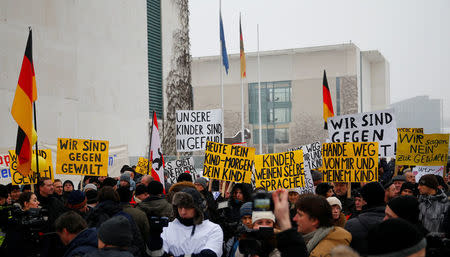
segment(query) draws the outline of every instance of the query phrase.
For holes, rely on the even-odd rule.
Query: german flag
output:
[[[246,76],[246,62],[244,48],[243,38],[241,24],[241,16],[239,20],[240,38],[240,62],[241,74],[241,78],[245,78]]]
[[[32,145],[37,141],[37,134],[33,126],[33,103],[37,98],[37,94],[35,76],[32,57],[32,32],[30,29],[25,52],[23,60],[15,95],[12,106],[11,113],[14,119],[18,124],[18,130],[16,146],[16,155],[18,156],[17,169],[21,174],[25,176],[29,174],[31,169]]]
[[[324,69],[323,84],[323,111],[324,125],[324,129],[327,130],[327,119],[334,116],[334,112],[332,102],[330,93],[330,89],[329,89],[326,75],[326,71]]]

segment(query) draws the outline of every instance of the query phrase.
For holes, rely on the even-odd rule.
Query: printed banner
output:
[[[436,175],[443,177],[444,173],[444,166],[416,166],[412,169],[412,172],[415,176],[415,180],[417,184],[423,175],[431,174]]]
[[[222,142],[223,134],[222,113],[222,109],[215,109],[211,110],[202,110],[198,111],[186,110],[176,110],[176,146],[177,152],[189,152],[205,150],[206,143],[207,141]]]
[[[303,150],[297,150],[288,152],[262,155],[255,155],[255,177],[256,187],[262,187],[269,191],[273,191],[282,188],[288,189],[293,188],[304,187],[305,183],[304,175]]]
[[[442,166],[446,165],[448,152],[449,140],[449,134],[427,134],[412,132],[399,132],[398,137],[396,161],[396,165],[406,165],[429,166]]]
[[[4,148],[0,149],[0,184],[6,185],[10,183],[11,183],[11,175],[10,168],[11,160],[9,154],[8,149],[2,149]]]
[[[193,181],[199,177],[200,177],[195,168],[194,160],[193,157],[189,157],[191,158],[187,158],[178,160],[174,160],[166,163],[165,170],[168,174],[168,182],[172,184],[176,183],[177,181],[178,176],[182,173],[188,173],[192,175]]]
[[[31,172],[29,176],[24,176],[17,171],[17,156],[14,150],[10,150],[9,153],[11,161],[10,167],[11,173],[11,181],[13,185],[28,185],[37,183],[37,176],[36,172]],[[54,177],[53,166],[51,155],[51,150],[49,149],[38,150],[40,156],[45,160],[42,162],[39,161],[39,167],[40,177],[47,177],[54,181]],[[32,161],[32,170],[37,170],[36,165],[35,155],[35,150],[33,150]]]
[[[252,169],[254,162],[255,152],[254,148],[245,147],[234,145],[225,144],[208,141],[206,145],[205,158],[203,172],[203,176],[212,179],[230,181],[240,183],[251,183]]]
[[[378,181],[378,148],[379,150],[378,142],[371,142],[367,143],[324,143],[322,147],[323,165],[321,170],[323,173],[323,182],[374,182]]]
[[[150,170],[148,166],[149,162],[148,159],[141,157],[139,157],[138,162],[136,166],[136,167],[135,171],[140,174],[147,175],[147,174],[151,174],[151,167],[150,165]]]
[[[395,156],[395,145],[397,142],[397,132],[395,119],[393,109],[380,111],[345,115],[332,117],[328,119],[328,131],[331,142],[379,142],[379,157],[391,157]]]
[[[76,139],[58,138],[57,147],[57,151],[56,174],[73,175],[108,176],[107,168],[108,170],[108,150],[109,142],[107,141]]]

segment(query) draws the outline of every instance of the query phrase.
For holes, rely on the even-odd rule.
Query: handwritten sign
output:
[[[415,176],[415,180],[417,184],[423,175],[431,174],[443,177],[444,171],[444,166],[415,166],[412,170],[412,172]]]
[[[305,145],[298,147],[289,149],[288,151],[302,150],[303,152],[303,158],[305,169],[309,169],[309,170],[313,169],[317,169],[321,167],[322,165],[321,147],[321,143],[320,142],[316,142],[311,144]]]
[[[397,141],[397,132],[393,109],[380,111],[338,116],[328,118],[328,131],[331,142],[379,142],[379,153],[380,157],[390,157],[395,156],[395,145]]]
[[[196,170],[193,157],[189,157],[191,158],[187,158],[178,160],[171,161],[166,163],[165,170],[168,174],[168,179],[169,183],[173,184],[177,182],[176,180],[181,173],[188,173],[192,175],[194,181],[196,179],[200,176],[199,175]]]
[[[213,110],[203,110],[199,111],[185,110],[180,110],[176,111],[176,146],[177,152],[190,152],[194,151],[205,150],[206,143],[207,141],[222,142],[223,134],[222,113],[222,109],[215,109]]]
[[[203,176],[212,179],[230,181],[240,183],[251,183],[252,167],[254,163],[255,149],[253,148],[239,146],[219,143],[208,141],[206,145],[205,158],[203,172]]]
[[[371,142],[367,143],[324,143],[322,146],[323,166],[321,170],[323,173],[323,182],[371,182],[378,181],[378,151],[379,147],[377,142]]]
[[[446,165],[448,152],[449,140],[449,134],[426,134],[414,132],[399,132],[398,137],[396,161],[396,165],[407,165],[430,166],[442,166]]]
[[[108,162],[108,152],[109,142],[107,141],[76,139],[58,138],[57,151],[56,174],[75,175],[105,176],[107,176]]]
[[[10,167],[11,173],[11,181],[13,185],[25,185],[36,184],[38,179],[36,172],[30,172],[30,174],[26,176],[23,175],[17,171],[17,156],[14,150],[10,150],[9,153],[11,161]],[[51,150],[49,149],[38,150],[39,154],[37,155],[41,157],[45,160],[45,164],[42,166],[39,165],[39,172],[40,177],[47,177],[54,181],[53,166],[51,155]],[[33,158],[35,158],[35,150],[33,150]],[[40,165],[44,163],[39,162]]]
[[[262,187],[269,191],[273,191],[279,188],[283,188],[288,189],[293,188],[304,187],[305,182],[304,179],[304,171],[303,154],[302,150],[297,150],[295,151],[262,155],[255,155],[255,179],[256,187]]]
[[[140,174],[146,175],[150,172],[149,171],[151,172],[151,166],[150,169],[149,170],[148,163],[149,165],[148,159],[142,158],[144,157],[139,157],[138,162],[136,166],[136,167],[135,171]],[[149,164],[151,165],[151,163]]]

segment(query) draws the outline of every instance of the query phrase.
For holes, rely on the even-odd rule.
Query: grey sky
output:
[[[419,95],[429,95],[434,98],[444,99],[444,117],[450,120],[450,115],[447,111],[450,107],[450,14],[450,0],[370,0],[314,0],[309,1],[299,0],[222,0],[222,15],[224,22],[226,42],[228,53],[239,53],[239,12],[241,12],[244,37],[245,52],[256,52],[256,23],[260,26],[260,51],[344,43],[352,41],[362,50],[379,50],[390,63],[391,103]],[[190,0],[190,20],[191,52],[193,56],[217,55],[219,51],[218,10],[219,0]]]

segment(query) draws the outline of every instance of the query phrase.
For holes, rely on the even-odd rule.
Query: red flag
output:
[[[18,124],[18,130],[16,146],[17,164],[17,169],[23,176],[27,176],[31,171],[32,145],[37,141],[37,134],[33,126],[33,102],[37,100],[37,94],[35,76],[32,55],[32,33],[30,29],[25,52],[23,60],[18,82],[11,110],[11,113],[14,119]]]
[[[327,119],[334,116],[334,112],[332,102],[330,93],[330,89],[329,89],[326,75],[326,71],[324,69],[323,84],[323,111],[324,125],[324,129],[328,130],[327,129]]]
[[[152,161],[152,169],[151,174],[154,180],[162,183],[163,187],[165,186],[164,179],[164,168],[165,164],[163,156],[161,147],[161,143],[157,120],[156,114],[154,111],[153,116],[153,123],[151,143],[150,150],[150,158]]]

